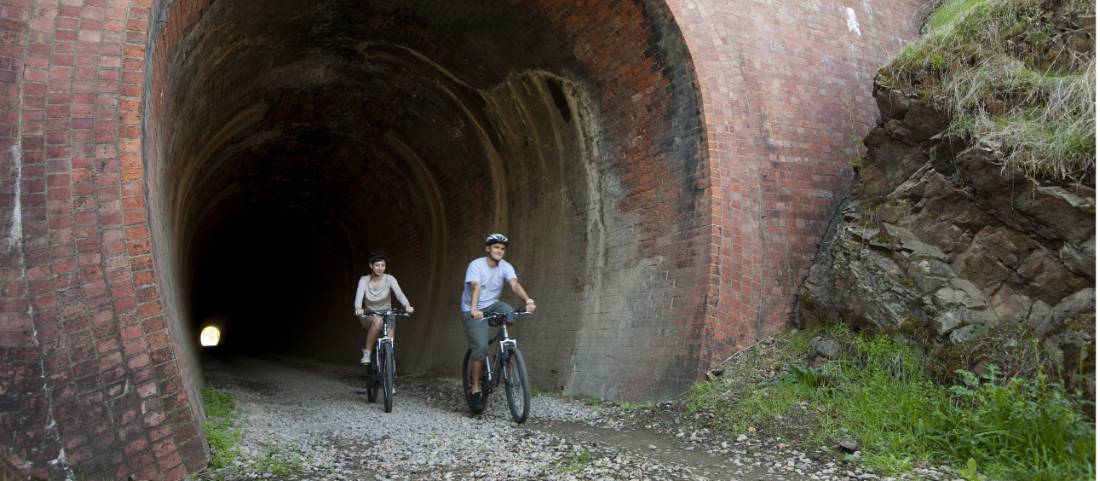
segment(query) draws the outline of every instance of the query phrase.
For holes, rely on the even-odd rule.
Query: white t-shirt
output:
[[[480,286],[478,309],[482,310],[499,300],[504,283],[518,277],[512,265],[502,259],[495,268],[489,266],[487,257],[482,257],[472,261],[467,268],[461,300],[461,311],[466,312],[471,311],[471,297],[472,293],[471,282],[478,282]]]

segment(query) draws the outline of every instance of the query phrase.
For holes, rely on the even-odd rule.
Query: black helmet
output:
[[[500,244],[506,245],[510,242],[508,238],[502,234],[498,233],[493,233],[488,236],[485,241],[485,245]]]
[[[371,251],[368,256],[368,263],[373,264],[377,262],[386,260],[386,254],[382,251]]]

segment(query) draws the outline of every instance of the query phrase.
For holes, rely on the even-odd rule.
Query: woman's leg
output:
[[[364,349],[364,359],[369,360],[369,355],[379,336],[382,320],[380,316],[374,315],[366,317],[362,323],[363,327],[367,330],[367,334],[366,343]]]

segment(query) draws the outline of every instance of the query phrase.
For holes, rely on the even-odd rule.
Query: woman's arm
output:
[[[353,308],[356,312],[356,314],[360,314],[362,307],[362,302],[366,292],[365,278],[360,278],[358,284]]]
[[[398,282],[395,277],[389,276],[391,290],[394,295],[402,306],[404,306],[407,311],[412,311],[411,305],[409,301],[404,294],[400,287]]]

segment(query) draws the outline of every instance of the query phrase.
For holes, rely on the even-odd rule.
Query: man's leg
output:
[[[512,313],[516,310],[509,304],[498,301],[489,306],[483,311],[488,315],[494,313],[507,314],[509,322],[516,317]],[[515,324],[513,324],[508,327],[509,334],[511,338],[515,339]]]
[[[480,344],[484,350],[479,361],[471,361],[471,368],[475,370],[472,375],[471,392],[480,392],[480,381],[482,370],[482,366],[485,361],[487,354],[487,348],[489,336],[489,328],[487,322],[482,319],[481,324],[484,330],[484,334],[481,339]],[[492,304],[482,311],[486,316],[497,313],[504,314],[509,314],[514,310],[509,304],[498,301]],[[513,330],[509,328],[510,335]]]
[[[463,314],[464,329],[468,342],[468,346],[471,352],[471,357],[470,368],[472,369],[471,378],[471,392],[474,393],[480,392],[481,372],[487,349],[486,348],[488,341],[488,327],[487,322],[483,319],[474,319],[468,312]]]

